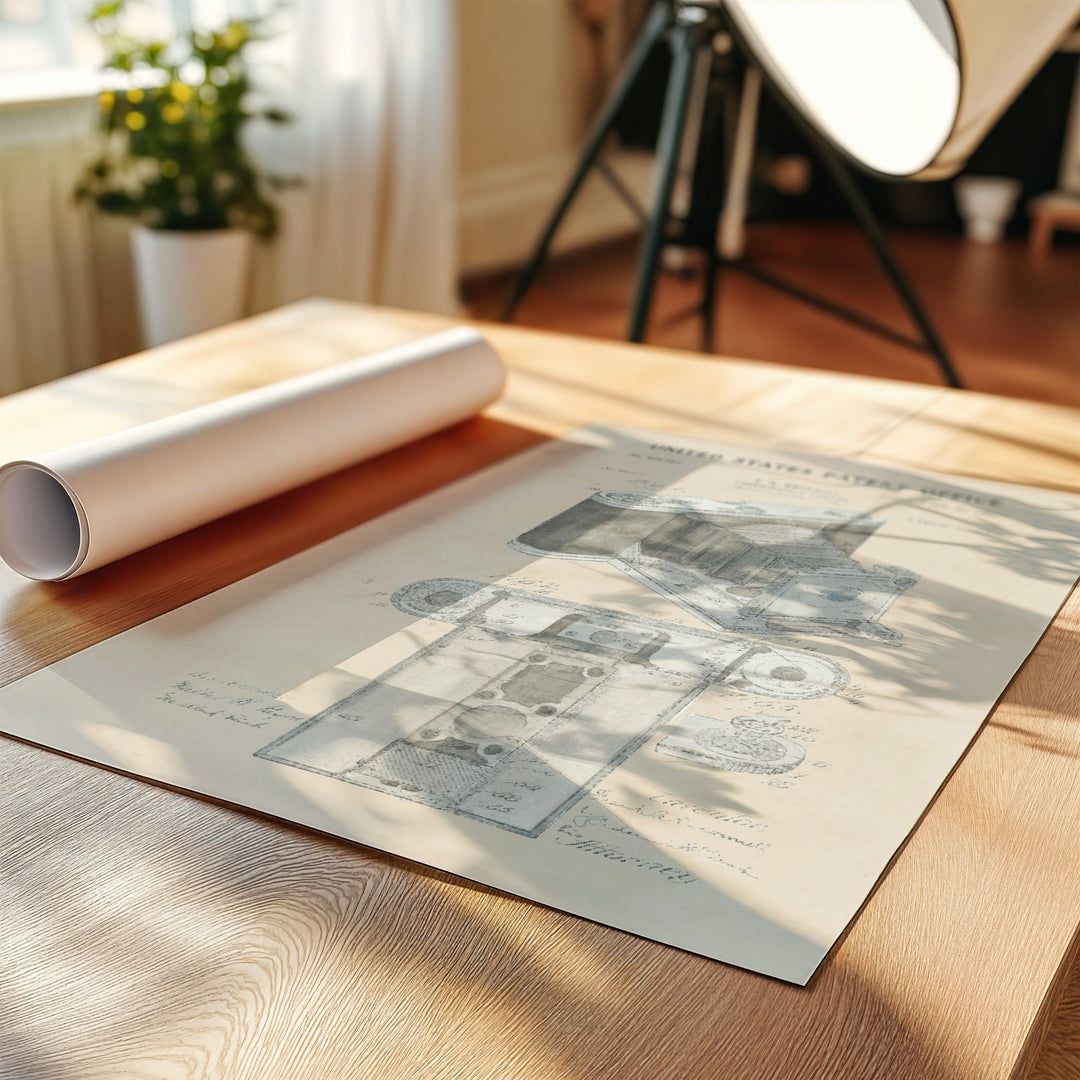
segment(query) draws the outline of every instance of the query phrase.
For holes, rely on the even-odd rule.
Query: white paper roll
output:
[[[226,514],[421,437],[473,415],[498,397],[506,380],[501,360],[484,338],[473,330],[459,327],[413,343],[273,384],[157,421],[0,467],[0,555],[14,570],[32,579],[64,581]]]

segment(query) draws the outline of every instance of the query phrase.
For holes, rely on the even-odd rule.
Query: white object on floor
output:
[[[1021,183],[1014,178],[990,176],[965,176],[957,179],[954,186],[958,209],[965,222],[965,231],[968,239],[978,243],[999,243],[1003,236],[1006,223],[1012,215],[1021,189]]]

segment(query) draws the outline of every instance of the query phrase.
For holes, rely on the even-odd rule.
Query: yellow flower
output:
[[[219,40],[224,47],[231,50],[235,49],[247,41],[247,36],[246,29],[242,26],[235,23],[228,26],[221,34]]]
[[[161,162],[160,167],[161,176],[168,178],[174,178],[179,174],[180,168],[178,162],[168,159]]]
[[[100,94],[99,99],[99,104],[101,111],[108,112],[112,110],[115,100],[115,94],[110,91],[105,91]]]
[[[190,86],[182,82],[175,81],[170,84],[170,91],[171,95],[176,102],[185,103],[189,102],[193,96],[193,91]]]
[[[162,117],[167,124],[176,124],[182,121],[185,115],[185,110],[184,106],[176,102],[172,102],[165,105],[162,109]]]
[[[125,118],[125,123],[128,128],[133,131],[141,131],[146,125],[146,118],[141,113],[135,112],[129,112]]]
[[[144,94],[142,90],[138,88],[134,88],[126,91],[126,96],[128,101],[133,104],[138,104],[143,100]]]

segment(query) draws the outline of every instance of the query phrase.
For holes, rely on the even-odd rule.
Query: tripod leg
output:
[[[680,146],[671,203],[668,209],[669,221],[681,224],[681,231],[685,232],[694,206],[699,154],[710,110],[709,98],[713,57],[711,50],[699,49],[696,56]],[[683,246],[664,249],[661,254],[661,266],[666,270],[682,273],[692,271],[693,266]],[[643,219],[646,228],[649,220],[646,214]]]
[[[719,162],[719,169],[708,175],[709,184],[695,192],[698,212],[702,222],[702,252],[705,261],[702,278],[701,329],[702,336],[701,351],[708,353],[716,349],[720,275],[723,267],[723,251],[716,246],[722,212],[729,204],[736,150],[742,130],[741,115],[743,96],[739,87],[739,68],[729,51],[717,66],[718,76],[713,84],[721,90],[718,102],[715,93],[711,115],[711,129],[698,151],[707,154]],[[717,146],[717,124],[723,142]]]
[[[643,342],[649,313],[661,249],[669,217],[670,205],[698,47],[703,44],[702,23],[677,23],[671,35],[672,64],[656,150],[657,164],[657,183],[652,212],[642,245],[635,296],[627,338],[633,342]]]
[[[741,258],[744,253],[747,203],[756,142],[757,118],[761,84],[761,72],[751,64],[745,70],[735,116],[732,120],[734,127],[729,160],[725,162],[727,177],[723,206],[718,231],[717,242],[721,256],[727,259]]]
[[[944,345],[925,311],[917,294],[899,263],[862,191],[832,147],[819,138],[814,137],[821,157],[852,209],[880,264],[892,283],[913,322],[921,334],[927,349],[933,356],[947,385],[954,388],[963,388],[963,383],[955,369]]]
[[[708,209],[705,252],[706,262],[703,276],[702,327],[702,352],[714,352],[716,345],[720,271],[727,256],[721,237],[724,229],[723,222],[731,220],[734,213],[737,223],[737,241],[741,248],[747,191],[756,135],[757,86],[752,82],[752,68],[741,66],[735,57],[728,55],[722,81],[722,108],[720,112],[723,140],[721,182],[705,203]]]
[[[654,45],[661,40],[671,22],[672,12],[669,0],[656,0],[640,32],[615,89],[606,102],[589,135],[576,169],[546,225],[528,262],[519,275],[503,313],[503,320],[511,319],[519,303],[530,287],[546,257],[556,232],[614,125],[618,112],[638,77]]]
[[[720,259],[714,250],[706,250],[704,254],[705,260],[703,278],[703,289],[701,313],[702,345],[701,352],[712,353],[715,348],[716,320],[718,277]]]

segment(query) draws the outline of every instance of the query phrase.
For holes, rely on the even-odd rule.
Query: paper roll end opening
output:
[[[56,476],[35,463],[12,463],[0,471],[0,556],[13,569],[24,576],[38,580],[58,580],[68,575],[77,567],[82,555],[82,529],[79,511],[74,498]]]

